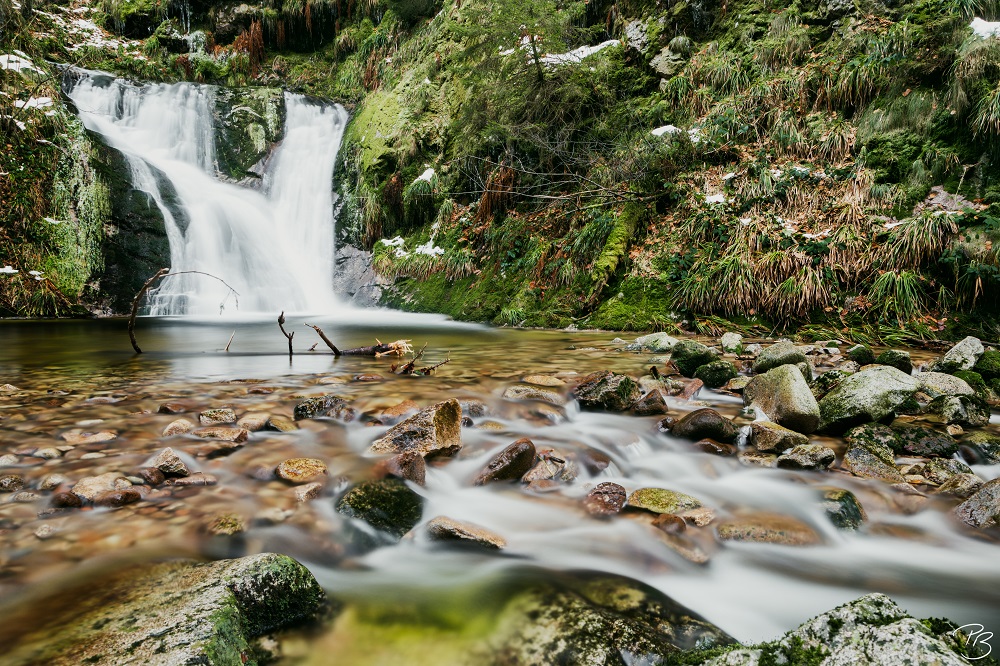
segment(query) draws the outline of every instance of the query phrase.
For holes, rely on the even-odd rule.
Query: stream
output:
[[[622,574],[648,583],[743,641],[771,640],[814,615],[872,591],[886,592],[916,617],[934,616],[1000,628],[1000,579],[995,542],[956,523],[941,498],[914,505],[880,482],[861,479],[841,471],[807,472],[744,466],[734,457],[713,456],[658,430],[658,417],[581,411],[571,398],[563,405],[502,399],[502,392],[528,375],[549,375],[569,384],[587,372],[609,369],[641,377],[654,364],[649,353],[624,351],[613,333],[503,330],[449,321],[439,316],[342,308],[335,317],[288,317],[296,351],[292,358],[272,316],[142,317],[136,330],[144,355],[131,353],[123,320],[67,321],[4,321],[0,329],[0,399],[0,474],[20,474],[29,497],[0,496],[0,617],[6,617],[0,643],[15,642],[19,629],[54,611],[52,592],[126,563],[178,556],[214,558],[273,551],[288,554],[306,564],[329,593],[354,604],[372,607],[412,604],[447,616],[458,632],[491,613],[490,591],[530,569],[544,571],[595,570]],[[366,553],[353,551],[334,500],[351,482],[368,479],[378,458],[365,450],[388,426],[324,418],[300,421],[297,432],[253,432],[247,442],[226,455],[205,454],[206,441],[187,433],[163,438],[162,429],[181,416],[195,421],[202,410],[230,406],[237,412],[290,416],[302,398],[332,393],[344,396],[360,415],[377,413],[410,398],[422,408],[449,398],[482,400],[490,410],[462,429],[463,450],[454,458],[428,465],[426,487],[414,487],[426,500],[421,524],[399,543]],[[598,520],[581,509],[587,491],[605,480],[622,484],[629,492],[650,485],[695,495],[720,518],[764,512],[796,517],[815,529],[822,543],[804,547],[719,541],[708,524],[669,541],[638,514]],[[71,481],[109,471],[131,474],[167,445],[179,452],[191,468],[217,477],[217,485],[165,489],[128,506],[46,513],[51,492],[35,489],[48,475],[63,474]],[[577,477],[543,488],[512,484],[472,485],[472,480],[492,456],[521,436],[575,464]],[[352,657],[344,663],[390,663],[381,646],[346,637],[342,626],[287,638],[286,663],[320,663],[333,646]],[[341,348],[405,339],[424,352],[427,366],[451,359],[426,378],[391,374],[394,358],[334,357],[304,323],[320,325]],[[437,515],[470,522],[503,536],[508,546],[499,554],[449,548],[430,541],[420,527]],[[299,502],[291,484],[261,473],[292,457],[319,458],[330,473],[318,497]],[[858,531],[837,530],[819,499],[824,486],[852,490],[868,514]],[[669,398],[671,416],[708,405],[747,426],[739,397],[703,388],[693,401]],[[215,536],[205,528],[221,515],[236,516],[245,526],[234,536]],[[973,466],[983,479],[1000,477],[1000,467]],[[839,438],[816,439],[842,452]],[[100,431],[115,435],[103,441],[85,439]],[[165,403],[178,413],[159,413]]]

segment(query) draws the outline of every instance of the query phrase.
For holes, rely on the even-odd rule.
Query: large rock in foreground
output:
[[[861,371],[846,378],[820,400],[819,404],[821,419],[819,429],[834,432],[841,432],[853,426],[872,421],[879,421],[894,414],[896,410],[914,395],[918,388],[918,383],[914,378],[891,366],[878,366]]]
[[[969,664],[952,646],[956,645],[947,628],[943,634],[936,634],[923,623],[908,615],[904,610],[885,595],[876,593],[867,595],[810,620],[777,641],[757,646],[737,649],[704,662],[704,666],[757,666],[765,664],[822,664],[826,666],[916,666],[920,665],[959,666]]]
[[[624,412],[643,396],[639,386],[630,376],[606,371],[599,371],[586,376],[580,384],[574,390],[575,395],[582,409],[593,410],[605,410],[617,412]]]
[[[308,569],[285,555],[263,554],[244,558],[207,563],[173,562],[126,570],[90,589],[82,590],[63,599],[72,618],[56,611],[39,626],[36,621],[31,632],[19,637],[17,645],[5,648],[3,662],[12,665],[44,663],[50,666],[104,665],[138,663],[153,666],[200,664],[216,666],[258,663],[259,649],[251,641],[273,630],[313,617],[324,600],[324,593]]]
[[[591,664],[614,665],[663,663],[662,656],[690,649],[730,644],[734,640],[721,630],[651,587],[634,580],[610,574],[589,573],[553,574],[549,582],[537,584],[516,595],[504,609],[500,623],[502,630],[490,641],[494,650],[493,659],[484,663],[525,666],[547,664]]]
[[[462,409],[459,402],[453,398],[436,404],[421,411],[389,429],[384,436],[374,441],[368,452],[380,454],[396,454],[415,450],[425,457],[452,455],[462,449],[461,432]]]

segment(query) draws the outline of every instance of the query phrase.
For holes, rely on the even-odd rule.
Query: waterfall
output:
[[[217,176],[214,121],[215,87],[188,83],[137,85],[96,72],[86,72],[66,89],[86,127],[102,136],[107,144],[121,152],[128,163],[133,187],[146,193],[162,212],[170,245],[171,273],[185,273],[163,279],[160,287],[150,293],[150,315],[211,314],[236,308],[235,298],[226,286],[197,272],[208,273],[225,281],[237,292],[240,312],[328,312],[337,302],[332,289],[334,245],[334,197],[331,178],[348,116],[341,105],[316,103],[300,95],[285,93],[286,124],[284,137],[268,161],[260,191],[222,181]]]

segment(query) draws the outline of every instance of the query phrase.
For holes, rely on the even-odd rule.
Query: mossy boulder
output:
[[[767,372],[772,369],[786,364],[795,365],[802,363],[807,363],[807,359],[803,351],[794,345],[794,343],[785,341],[786,342],[779,342],[764,349],[762,353],[757,357],[753,364],[753,372],[758,374]]]
[[[702,666],[746,666],[768,664],[825,665],[829,666],[861,664],[934,664],[938,666],[960,666],[968,663],[959,652],[953,633],[957,626],[947,621],[919,621],[910,616],[886,595],[873,593],[818,616],[773,642],[749,647],[742,647],[704,661]],[[943,627],[937,634],[931,627]]]
[[[743,394],[744,405],[753,406],[774,422],[798,432],[807,434],[815,431],[820,424],[820,408],[800,370],[793,365],[784,364],[773,368],[762,374],[755,376],[745,388]]]
[[[931,401],[926,408],[926,413],[938,416],[945,424],[956,424],[966,427],[981,427],[989,424],[990,414],[990,409],[985,400],[980,397],[972,395],[959,395],[955,396],[941,396]]]
[[[628,410],[634,403],[642,397],[642,392],[637,382],[630,376],[608,371],[600,371],[589,375],[575,388],[574,393],[582,409],[621,412]]]
[[[710,388],[719,388],[738,375],[735,365],[729,361],[723,360],[719,360],[698,367],[694,373],[694,377],[702,380],[704,384]]]
[[[671,360],[681,374],[687,377],[693,377],[699,367],[713,362],[718,359],[718,355],[706,345],[690,340],[683,340],[675,345],[671,353]]]
[[[840,370],[830,370],[818,375],[812,380],[809,385],[814,397],[818,400],[835,388],[840,382],[851,374]]]
[[[893,425],[891,429],[895,435],[895,442],[888,444],[898,454],[927,457],[951,457],[958,449],[958,441],[946,433],[937,431],[929,427],[916,424],[906,424],[900,423]]]
[[[878,424],[866,424],[851,430],[844,435],[847,446],[842,463],[844,469],[859,477],[879,480],[892,484],[904,484],[905,480],[895,465],[895,459],[892,447],[897,441],[895,433],[886,426]]]
[[[989,394],[990,390],[986,382],[980,373],[973,371],[956,371],[953,376],[958,379],[964,382],[978,395],[986,398]]]
[[[952,373],[959,370],[969,370],[974,368],[984,353],[984,347],[978,338],[969,336],[955,345],[940,358],[935,361],[930,369],[937,372]]]
[[[846,354],[848,359],[855,362],[860,366],[870,365],[876,362],[876,358],[875,355],[869,347],[862,344],[858,344],[847,350]]]
[[[424,500],[403,481],[394,477],[379,480],[363,482],[350,489],[336,504],[336,511],[345,516],[363,521],[375,529],[390,536],[393,540],[397,541],[421,520]]]
[[[820,429],[831,432],[841,432],[861,423],[881,420],[893,415],[897,409],[917,391],[918,386],[916,380],[896,368],[885,366],[876,366],[856,373],[846,378],[818,402],[821,414]]]
[[[634,344],[638,350],[646,350],[656,354],[671,352],[680,340],[671,336],[666,333],[661,332],[650,334],[636,338]]]
[[[971,527],[979,528],[995,526],[1000,518],[1000,477],[985,483],[971,496],[954,510],[957,518]]]
[[[909,352],[894,350],[886,350],[875,359],[875,363],[894,367],[907,374],[912,373],[913,367]]]
[[[124,663],[173,664],[256,664],[270,661],[254,639],[272,631],[314,618],[326,598],[315,578],[304,566],[284,555],[267,553],[244,558],[206,563],[182,561],[127,568],[105,576],[92,576],[77,590],[60,588],[61,602],[51,604],[46,614],[33,613],[31,629],[19,635],[13,645],[5,645],[4,663],[13,664],[43,663],[58,666],[89,664],[100,666]]]
[[[936,398],[940,396],[963,395],[973,395],[977,392],[963,379],[957,375],[935,372],[926,372],[915,375],[920,391],[932,398]],[[957,371],[967,375],[970,371]]]
[[[987,382],[991,380],[1000,379],[1000,350],[990,349],[984,351],[972,369],[982,377]]]
[[[749,443],[758,450],[764,452],[775,452],[780,453],[793,447],[810,443],[809,439],[804,435],[772,422],[760,421],[750,424]]]
[[[215,125],[215,146],[218,168],[221,174],[234,181],[252,185],[259,185],[263,174],[262,162],[270,155],[273,146],[283,138],[286,110],[283,90],[275,88],[219,88],[215,93],[214,121]]]
[[[776,462],[777,468],[801,470],[823,470],[828,468],[836,461],[836,454],[831,448],[818,444],[805,444],[796,446],[779,457]]]

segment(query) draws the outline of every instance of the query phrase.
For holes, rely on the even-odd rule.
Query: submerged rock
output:
[[[753,363],[753,372],[756,374],[761,374],[773,369],[787,364],[796,365],[800,363],[806,363],[807,359],[804,353],[791,342],[779,342],[766,348],[762,352]]]
[[[908,665],[960,666],[969,663],[953,649],[954,639],[949,636],[953,628],[949,626],[945,635],[937,635],[925,624],[913,618],[884,594],[874,593],[813,618],[774,642],[737,649],[705,661],[702,666],[759,666],[765,664],[822,664],[826,666],[861,666]]]
[[[408,451],[383,460],[376,464],[374,472],[377,478],[393,477],[411,481],[421,486],[425,485],[426,473],[426,464],[424,458],[417,451]]]
[[[542,388],[541,387],[523,384],[508,387],[503,393],[502,397],[507,400],[532,400],[541,401],[557,405],[564,405],[567,401],[563,396],[555,391]]]
[[[354,410],[350,407],[345,399],[335,395],[327,395],[309,398],[298,403],[294,409],[294,421],[330,416],[348,422],[354,419],[355,415]]]
[[[719,538],[724,541],[737,541],[799,546],[817,545],[822,541],[817,532],[810,526],[798,519],[783,515],[775,514],[759,513],[722,522],[716,528]]]
[[[804,377],[794,365],[780,365],[762,374],[755,376],[746,387],[743,394],[744,404],[758,409],[773,421],[792,430],[806,434],[814,432],[820,424],[820,408]]]
[[[877,366],[860,371],[846,378],[819,401],[821,418],[820,429],[832,432],[841,432],[855,425],[872,421],[878,421],[890,416],[917,391],[918,386],[915,379],[895,368],[887,366]]]
[[[520,479],[533,467],[536,456],[536,448],[529,438],[521,438],[505,448],[490,460],[474,481],[475,485],[479,486],[498,481],[515,481]]]
[[[629,376],[607,371],[601,371],[587,375],[575,389],[574,394],[582,409],[621,412],[628,410],[642,395],[640,388],[634,379]]]
[[[219,408],[204,411],[199,414],[199,423],[204,426],[209,426],[236,423],[237,417],[234,410],[230,408]]]
[[[695,441],[708,438],[725,443],[733,443],[739,434],[733,422],[724,417],[715,410],[708,408],[703,408],[686,414],[683,418],[673,424],[670,431],[672,435],[681,438]]]
[[[733,643],[733,639],[721,630],[651,587],[634,580],[610,574],[586,572],[564,574],[547,572],[544,582],[534,584],[515,594],[501,613],[498,623],[500,633],[490,639],[492,658],[482,662],[515,666],[554,664],[593,664],[597,665],[652,664],[663,663],[663,656],[698,647],[705,648]]]
[[[462,414],[459,402],[453,398],[436,404],[421,411],[389,429],[384,436],[373,442],[369,449],[369,453],[400,453],[411,450],[419,451],[424,457],[456,454],[462,448],[461,433],[461,422]]]
[[[154,665],[193,664],[237,665],[250,662],[259,651],[253,640],[267,633],[314,617],[324,600],[323,591],[307,568],[287,556],[268,553],[244,558],[207,563],[173,562],[124,570],[72,593],[70,604],[59,603],[13,646],[5,648],[5,664],[43,663],[58,666],[84,665],[107,666],[129,662]]]
[[[327,475],[328,471],[327,465],[323,461],[312,458],[293,458],[284,460],[276,467],[275,472],[277,477],[295,484],[309,483]]]
[[[840,529],[849,530],[858,530],[867,519],[867,514],[855,495],[848,490],[832,487],[819,488],[822,494],[821,504],[831,522]]]
[[[392,536],[397,541],[421,521],[424,499],[408,487],[403,480],[388,478],[380,480],[363,482],[350,489],[336,504],[336,510],[343,515],[363,521],[375,529]]]

